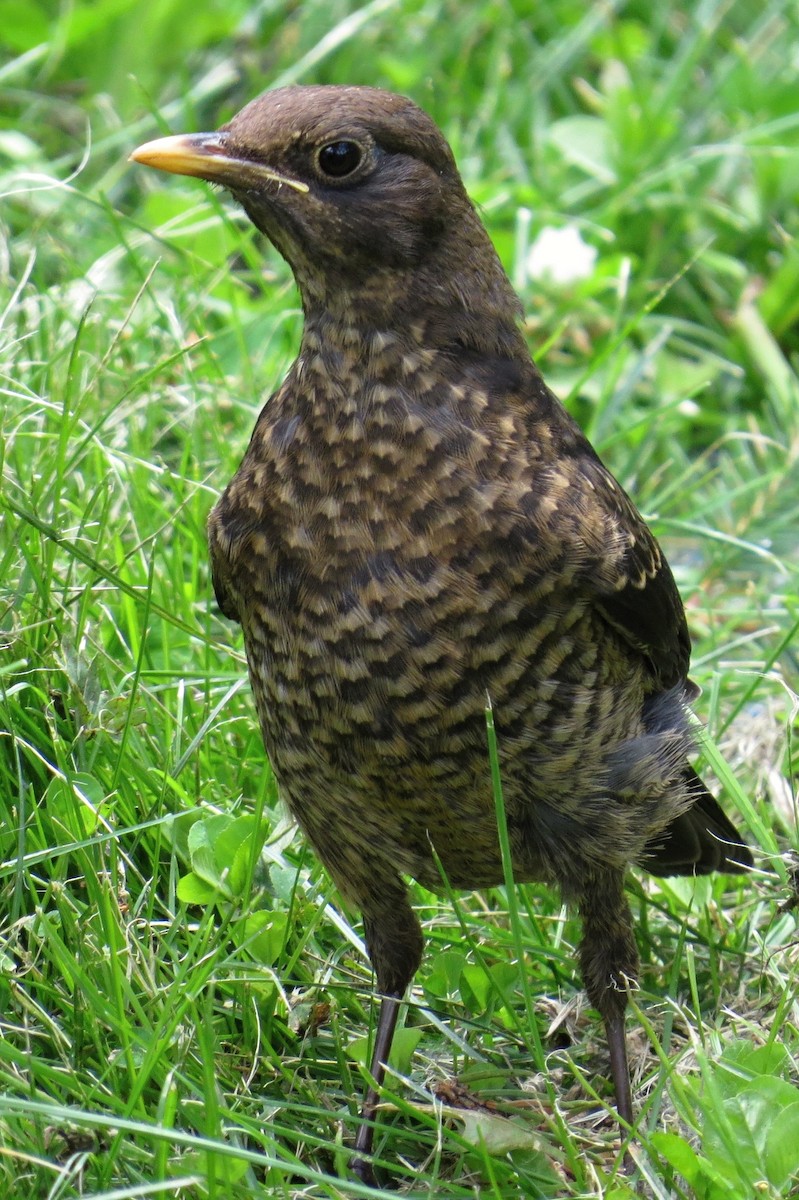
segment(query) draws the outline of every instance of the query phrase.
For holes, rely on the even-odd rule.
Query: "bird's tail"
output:
[[[693,799],[691,807],[674,819],[669,826],[646,846],[640,865],[652,874],[660,876],[707,874],[715,871],[740,874],[753,865],[752,853],[742,840],[738,832],[691,766],[686,764],[683,779]]]

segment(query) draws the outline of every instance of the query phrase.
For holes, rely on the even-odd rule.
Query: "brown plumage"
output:
[[[624,1008],[639,965],[623,877],[630,863],[664,875],[743,870],[752,860],[737,833],[688,764],[689,639],[682,604],[660,549],[634,506],[541,378],[518,328],[519,303],[461,182],[451,151],[433,122],[407,99],[369,88],[295,87],[262,94],[217,133],[163,139],[136,150],[136,161],[224,184],[294,269],[306,318],[299,357],[262,412],[239,470],[209,517],[214,588],[223,614],[242,624],[260,727],[283,796],[343,894],[363,911],[366,939],[383,1000],[372,1072],[380,1085],[400,1000],[420,961],[423,940],[402,876],[441,888],[439,861],[452,887],[497,885],[503,878],[488,762],[485,717],[487,695],[494,709],[515,878],[556,884],[582,915],[581,967],[589,997],[605,1019],[619,1113],[629,1123],[632,1107],[624,1037]],[[359,1172],[368,1178],[376,1093],[368,1089],[357,1143]]]

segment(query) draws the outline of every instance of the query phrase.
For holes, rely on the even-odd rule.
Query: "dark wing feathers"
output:
[[[690,659],[690,641],[682,602],[670,569],[654,537],[630,499],[604,466],[588,444],[584,443],[586,450],[581,472],[587,489],[586,503],[599,504],[607,529],[605,562],[593,579],[596,606],[610,624],[648,660],[656,685],[666,691],[686,678]]]
[[[236,599],[236,591],[230,576],[228,561],[222,545],[225,536],[222,521],[216,508],[210,515],[207,530],[213,590],[219,607],[223,615],[229,620],[240,622],[239,608]]]

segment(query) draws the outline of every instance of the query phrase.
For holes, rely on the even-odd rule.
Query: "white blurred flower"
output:
[[[597,249],[583,240],[576,225],[567,225],[561,228],[547,227],[542,228],[529,250],[526,262],[527,275],[531,279],[545,281],[560,285],[570,284],[588,278],[592,274],[597,258]]]

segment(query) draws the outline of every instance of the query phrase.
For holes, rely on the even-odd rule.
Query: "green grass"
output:
[[[161,130],[213,128],[264,87],[287,81],[374,83],[410,93],[441,123],[523,301],[531,346],[546,374],[651,521],[671,560],[688,608],[707,744],[701,768],[755,847],[758,871],[748,880],[630,881],[644,971],[629,1027],[640,1136],[632,1151],[645,1195],[707,1199],[792,1194],[799,1162],[794,912],[784,906],[791,894],[799,659],[799,328],[797,14],[788,0],[708,0],[696,7],[505,0],[376,0],[361,9],[348,0],[200,5],[76,0],[53,19],[49,5],[0,0],[0,349],[0,1194],[40,1197],[333,1197],[367,1194],[346,1174],[361,1090],[372,981],[359,926],[283,816],[259,739],[237,631],[214,613],[203,528],[212,501],[234,471],[263,398],[279,382],[297,347],[301,318],[289,272],[221,193],[126,165],[129,149]],[[413,888],[429,945],[407,1012],[376,1151],[401,1193],[417,1197],[630,1196],[609,1107],[603,1031],[583,999],[574,955],[579,926],[545,887],[442,898]],[[590,276],[565,288],[527,278],[526,253],[542,228],[572,223],[599,253]]]

